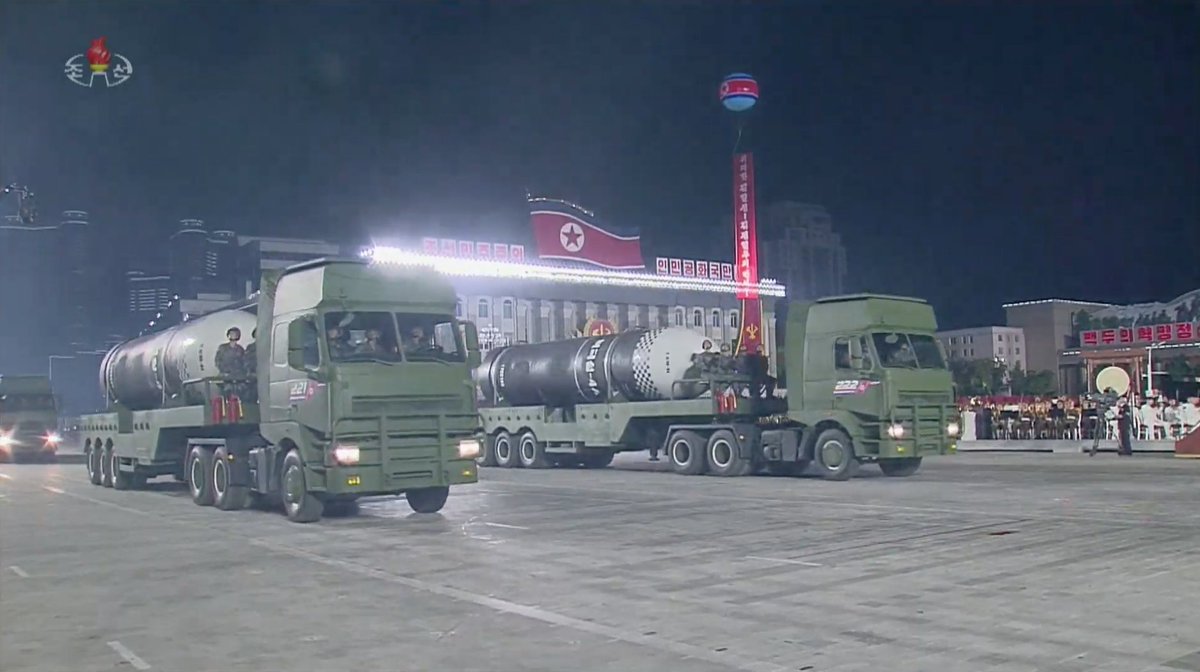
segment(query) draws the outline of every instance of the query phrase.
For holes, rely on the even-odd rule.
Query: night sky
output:
[[[715,100],[720,77],[732,71],[752,72],[764,95],[749,119],[749,140],[757,155],[760,204],[788,198],[827,206],[848,249],[851,288],[920,295],[933,300],[946,327],[1002,322],[1001,301],[1053,296],[1118,301],[1166,300],[1200,286],[1200,9],[1196,2],[1005,2],[513,3],[57,2],[10,0],[0,3],[0,180],[32,186],[45,217],[65,208],[83,208],[118,241],[163,239],[186,216],[245,233],[341,238],[348,235],[441,233],[502,239],[526,235],[525,191],[579,201],[609,222],[642,229],[646,254],[731,258],[732,234],[728,220],[732,121]],[[76,87],[61,74],[64,61],[101,35],[136,67],[131,82],[108,90]]]

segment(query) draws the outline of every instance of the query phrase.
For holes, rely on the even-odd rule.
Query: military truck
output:
[[[937,326],[932,307],[920,299],[865,294],[830,298],[807,304],[780,303],[776,310],[776,380],[769,379],[751,356],[744,365],[711,352],[702,335],[683,328],[645,330],[533,345],[521,345],[490,351],[475,375],[485,404],[480,412],[487,443],[480,463],[489,466],[537,468],[560,465],[605,467],[619,451],[662,450],[676,473],[740,476],[762,471],[797,476],[811,465],[827,480],[851,479],[862,463],[876,463],[888,476],[908,476],[917,472],[925,455],[953,452],[959,431],[951,377],[935,334]]]
[[[62,436],[58,433],[57,402],[48,377],[28,375],[0,375],[0,460],[54,462]]]
[[[447,279],[425,269],[380,267],[358,260],[322,260],[299,264],[264,277],[261,291],[249,300],[117,346],[106,355],[101,367],[101,383],[109,400],[107,412],[83,417],[82,428],[90,482],[123,490],[142,487],[147,479],[168,474],[187,483],[195,504],[228,510],[282,504],[289,520],[313,522],[330,510],[353,510],[359,497],[403,494],[416,512],[436,512],[444,506],[450,486],[477,482],[477,410],[470,368],[478,362],[478,340],[473,326],[460,326],[454,316],[456,294]],[[231,327],[254,339],[245,371],[216,369],[217,360],[235,361],[218,354]]]

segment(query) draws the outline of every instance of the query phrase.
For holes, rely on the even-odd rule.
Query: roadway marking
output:
[[[138,670],[148,670],[152,667],[131,650],[117,640],[107,642],[107,645],[133,667]]]
[[[10,570],[20,578],[30,578],[30,575],[18,566],[14,565],[9,567]]]
[[[43,486],[43,489],[52,493],[59,494],[65,494],[64,490],[56,487],[50,486]]]
[[[531,528],[501,523],[489,522],[483,522],[484,525],[492,527],[508,529],[521,530],[528,530]]]
[[[823,567],[823,564],[786,558],[774,558],[750,555],[743,557],[746,559],[766,562],[786,564],[791,564],[809,567]]]
[[[9,474],[4,473],[0,473],[0,479],[9,480],[13,479],[12,478]]]

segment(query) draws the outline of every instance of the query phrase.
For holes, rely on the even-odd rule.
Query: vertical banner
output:
[[[737,296],[742,301],[742,319],[736,350],[738,354],[757,353],[763,348],[762,317],[762,307],[756,288],[749,286],[758,284],[758,266],[753,158],[751,153],[738,153],[733,156],[734,181],[733,192],[735,244],[734,276],[739,285]]]

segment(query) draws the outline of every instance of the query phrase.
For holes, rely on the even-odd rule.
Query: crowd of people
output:
[[[963,419],[963,440],[996,440],[1093,439],[1098,433],[1102,439],[1118,439],[1118,418],[1122,410],[1117,404],[1106,406],[1096,399],[1084,397],[976,397],[959,401],[959,409]],[[1128,407],[1135,440],[1175,440],[1200,427],[1200,397],[1192,397],[1183,401],[1155,396],[1121,398],[1120,406]]]

